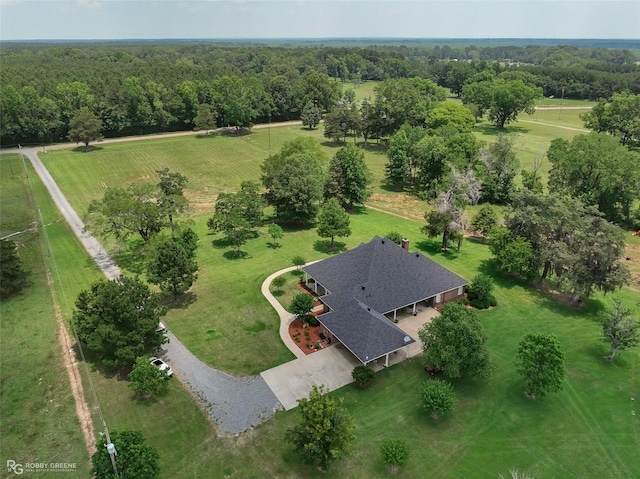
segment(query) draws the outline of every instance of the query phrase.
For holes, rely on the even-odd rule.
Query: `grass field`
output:
[[[639,419],[632,414],[640,392],[640,350],[623,351],[612,364],[601,360],[608,347],[601,340],[597,315],[612,304],[612,296],[598,295],[580,309],[568,308],[555,296],[514,279],[500,276],[492,270],[487,246],[467,240],[460,251],[440,252],[438,240],[427,240],[419,231],[422,224],[364,208],[351,216],[353,234],[339,247],[348,248],[395,230],[411,239],[411,249],[418,249],[469,280],[480,271],[495,275],[499,306],[480,314],[497,370],[487,382],[454,381],[458,402],[453,412],[435,423],[420,410],[416,386],[427,377],[417,359],[382,371],[369,391],[349,386],[332,393],[343,397],[358,426],[354,455],[322,474],[301,464],[295,452],[283,440],[284,431],[296,422],[296,411],[280,412],[265,424],[238,437],[220,437],[178,382],[173,380],[167,394],[150,403],[133,400],[126,381],[89,371],[110,427],[141,429],[161,454],[162,477],[257,477],[343,477],[364,478],[388,476],[377,450],[382,439],[393,436],[405,439],[411,444],[412,460],[396,477],[496,477],[514,467],[539,477],[595,478],[606,477],[634,478],[640,466],[637,450],[640,439]],[[311,260],[334,254],[312,229],[286,230],[279,249],[269,248],[266,233],[247,242],[245,259],[227,259],[227,250],[215,237],[207,235],[204,211],[217,192],[237,188],[242,180],[258,177],[258,166],[268,151],[268,131],[258,130],[241,137],[184,138],[103,146],[90,153],[63,151],[49,153],[43,160],[76,208],[102,195],[101,181],[113,186],[148,177],[155,182],[153,171],[165,165],[190,177],[189,197],[199,201],[193,224],[200,237],[199,252],[200,276],[186,300],[167,314],[166,323],[197,356],[213,365],[235,373],[254,373],[293,357],[279,342],[276,316],[259,292],[260,283],[272,272],[291,265],[291,256],[300,254]],[[535,401],[527,400],[512,362],[519,340],[530,330],[556,333],[566,352],[567,378],[563,392]],[[522,151],[531,153],[553,137],[554,131],[571,137],[575,132],[526,123],[509,126],[506,131],[521,135]],[[92,270],[84,252],[75,245],[65,256],[62,279],[68,298],[92,277],[76,278],[72,269],[82,264],[88,272]],[[273,150],[296,133],[321,138],[321,132],[288,127],[270,129]],[[377,179],[386,160],[383,153],[371,147],[366,156]],[[425,203],[407,203],[379,186],[376,192],[389,195],[400,214]],[[625,290],[613,296],[622,298],[629,307],[638,302],[637,293]],[[121,264],[134,270],[141,266],[134,257],[123,255]],[[481,125],[478,135],[491,139],[495,133]],[[328,158],[336,147],[323,142]],[[57,241],[72,242],[62,231]]]
[[[35,204],[42,204],[41,212],[46,224],[59,215],[50,206],[41,202],[43,192],[36,175],[28,165],[29,181],[25,177],[19,155],[3,155],[0,160],[1,212],[2,236],[17,232],[11,239],[18,242],[20,255],[30,272],[29,286],[18,294],[0,303],[0,349],[2,353],[0,371],[2,388],[0,394],[0,450],[2,454],[0,460],[3,465],[10,459],[19,463],[56,462],[77,463],[77,477],[86,477],[89,473],[87,456],[67,373],[63,362],[61,347],[57,339],[57,323],[47,271],[51,263],[46,264],[39,236],[31,229],[35,218],[30,206],[27,181],[32,185]],[[46,227],[57,252],[65,248],[65,243],[75,241],[68,233],[65,223],[53,223]],[[76,255],[81,264],[68,263],[67,273],[74,272],[80,281],[87,262],[87,257]],[[60,257],[64,261],[73,259],[66,254]],[[33,472],[32,477],[45,477]]]

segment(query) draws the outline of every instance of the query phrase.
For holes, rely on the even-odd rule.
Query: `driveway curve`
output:
[[[176,374],[189,389],[195,400],[199,402],[216,422],[223,433],[239,434],[269,418],[278,410],[283,408],[276,396],[261,376],[234,377],[213,368],[202,362],[185,347],[176,336],[169,332],[170,343],[166,344],[163,352]],[[37,148],[23,149],[18,151],[27,156],[41,180],[48,190],[54,202],[74,233],[107,278],[111,280],[121,275],[121,270],[93,236],[84,230],[85,226],[37,155]]]

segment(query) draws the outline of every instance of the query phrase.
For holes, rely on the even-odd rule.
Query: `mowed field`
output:
[[[7,459],[20,463],[76,463],[75,477],[87,477],[89,473],[88,453],[82,435],[68,376],[63,360],[64,352],[59,342],[56,315],[56,304],[65,309],[64,293],[58,286],[56,271],[47,247],[38,233],[43,231],[40,214],[58,259],[65,265],[65,282],[72,295],[74,286],[86,286],[87,280],[96,278],[96,270],[83,254],[68,255],[69,249],[77,248],[77,241],[69,233],[66,223],[59,221],[60,215],[48,201],[46,194],[33,171],[27,163],[27,178],[19,155],[1,155],[0,160],[0,200],[1,236],[13,235],[9,238],[19,244],[19,253],[29,271],[29,286],[14,296],[0,302],[0,462],[5,466]],[[46,474],[29,473],[34,477],[45,477]],[[32,202],[40,207],[34,211],[31,207]]]
[[[612,364],[602,360],[608,346],[601,341],[598,314],[612,305],[612,296],[597,295],[581,309],[570,308],[551,293],[493,272],[487,247],[469,239],[460,250],[440,253],[437,240],[428,240],[419,232],[423,221],[413,221],[363,208],[351,216],[353,234],[339,246],[345,249],[394,230],[410,238],[413,249],[418,249],[469,280],[480,271],[496,276],[498,307],[480,314],[496,369],[490,381],[454,380],[457,408],[436,423],[421,410],[416,386],[427,378],[418,359],[384,370],[370,389],[361,391],[350,385],[331,394],[343,397],[358,426],[353,456],[339,462],[326,474],[301,464],[298,455],[283,441],[284,431],[296,422],[296,411],[281,412],[256,429],[236,437],[220,437],[176,380],[166,395],[150,403],[134,400],[123,378],[107,377],[89,370],[110,428],[140,428],[161,454],[162,477],[331,477],[388,477],[377,448],[385,437],[405,438],[411,446],[411,461],[396,477],[496,477],[514,467],[539,477],[599,478],[604,477],[636,478],[639,465],[640,426],[634,413],[640,390],[640,355],[637,349],[620,354]],[[249,135],[174,139],[107,145],[91,152],[58,151],[40,155],[75,207],[81,212],[91,199],[102,197],[102,182],[111,186],[144,180],[158,182],[153,171],[166,166],[190,178],[189,196],[197,204],[192,220],[200,237],[199,252],[200,276],[191,293],[166,316],[166,324],[200,359],[235,374],[253,374],[292,357],[277,337],[277,318],[259,292],[261,281],[272,272],[290,265],[293,254],[301,254],[311,261],[333,254],[312,228],[285,231],[281,249],[269,248],[266,233],[247,242],[245,259],[229,260],[217,237],[207,235],[205,223],[212,210],[206,211],[218,192],[237,189],[242,180],[259,178],[259,165],[268,153],[268,131],[256,130]],[[566,352],[567,376],[564,391],[535,401],[527,400],[513,363],[518,342],[528,331],[556,333]],[[543,125],[517,124],[506,130],[518,135],[532,151],[552,138],[554,130]],[[288,127],[270,129],[272,151],[296,135],[312,135],[323,141],[321,131]],[[405,204],[402,197],[377,185],[376,192],[389,198],[403,217],[427,207],[425,203]],[[365,155],[377,179],[383,176],[384,152],[371,148]],[[141,262],[125,251],[120,265],[141,272]],[[627,290],[615,295],[632,307],[637,301],[637,293]],[[79,248],[69,265],[88,260]],[[331,143],[323,143],[328,159],[336,147]],[[491,131],[480,129],[478,135],[491,139]],[[75,281],[70,271],[61,281]],[[570,138],[575,132],[557,129]]]

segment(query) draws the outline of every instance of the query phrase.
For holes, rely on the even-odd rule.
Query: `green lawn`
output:
[[[31,184],[35,204],[40,205],[45,224],[57,220],[49,214],[54,210],[41,202],[42,188],[33,170],[28,166],[29,179],[27,181],[18,155],[2,155],[0,162],[0,211],[2,236],[16,232],[23,232],[10,238],[18,242],[20,255],[30,272],[29,286],[18,294],[0,302],[0,349],[2,353],[0,368],[1,385],[0,404],[1,435],[0,440],[1,462],[11,459],[19,463],[56,462],[77,463],[77,477],[86,477],[89,473],[87,453],[76,412],[68,375],[62,359],[52,293],[48,284],[47,267],[54,271],[51,261],[45,262],[39,236],[30,229],[35,218],[30,206],[27,183]],[[81,263],[67,262],[72,259],[61,251],[69,241],[74,243],[74,238],[69,236],[65,223],[54,223],[46,227],[48,235],[60,255],[59,260],[71,269],[65,271],[81,277],[87,263],[87,257],[75,256]],[[31,474],[35,477],[44,477],[40,474]],[[55,294],[59,301],[64,297]]]
[[[355,478],[388,477],[377,450],[383,438],[393,436],[408,440],[413,453],[409,465],[396,477],[496,477],[514,467],[539,477],[634,477],[640,466],[637,450],[640,434],[637,416],[631,415],[640,394],[639,349],[622,352],[611,365],[602,359],[608,347],[601,341],[597,315],[612,304],[612,296],[598,295],[579,310],[565,306],[551,295],[516,280],[496,275],[498,308],[480,313],[497,370],[487,382],[453,381],[459,402],[453,412],[435,423],[420,410],[416,387],[426,376],[417,359],[381,372],[370,390],[361,391],[350,385],[332,394],[342,395],[358,426],[354,455],[322,474],[301,464],[295,452],[283,442],[284,431],[296,421],[296,411],[282,412],[254,430],[238,437],[220,437],[176,380],[166,395],[150,403],[133,400],[125,381],[89,371],[111,428],[128,427],[141,429],[161,453],[162,477],[351,477]],[[293,357],[279,342],[277,317],[259,291],[262,280],[275,271],[291,265],[291,257],[300,254],[312,261],[333,254],[317,236],[314,229],[286,230],[279,249],[268,248],[266,231],[243,246],[244,259],[229,259],[219,237],[206,234],[206,213],[194,214],[194,227],[200,236],[199,256],[200,276],[184,302],[170,310],[165,322],[197,356],[211,364],[237,374],[255,373]],[[243,179],[256,179],[269,137],[264,129],[248,135],[237,137],[188,138],[110,145],[89,153],[66,151],[49,153],[44,160],[76,208],[102,195],[99,176],[107,175],[109,185],[125,184],[166,165],[189,176],[191,198],[202,198],[199,211],[221,190],[237,188]],[[419,231],[421,224],[363,208],[351,216],[353,236],[341,240],[346,249],[395,229],[411,239],[411,249],[418,249],[469,280],[480,271],[493,274],[486,246],[467,240],[460,251],[439,252],[439,240],[427,240]],[[566,352],[567,379],[563,392],[533,402],[524,398],[522,381],[516,374],[512,361],[519,341],[530,330],[556,333]],[[551,128],[527,123],[508,126],[507,131],[522,133],[523,151],[532,152],[554,136]],[[63,278],[69,298],[83,279],[75,279],[73,268],[88,261],[77,245],[63,263]],[[289,127],[271,130],[272,148],[276,149],[294,133],[320,137],[321,130],[310,131]],[[629,307],[637,303],[637,293],[625,290],[617,294]],[[479,135],[491,139],[495,132],[480,128]],[[130,258],[125,264],[134,269],[140,265]],[[329,156],[336,147],[323,144]]]

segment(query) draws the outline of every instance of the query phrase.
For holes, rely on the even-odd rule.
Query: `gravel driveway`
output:
[[[283,407],[261,376],[235,377],[212,368],[199,360],[169,331],[170,342],[165,347],[164,355],[177,376],[187,385],[194,399],[201,403],[218,424],[222,432],[234,434],[238,434],[264,421]],[[84,225],[38,157],[36,149],[23,149],[22,153],[26,155],[51,195],[57,207],[85,248],[108,279],[113,279],[120,274],[120,270],[93,235],[83,231]]]
[[[237,434],[261,423],[283,408],[275,395],[261,376],[235,377],[217,370],[205,364],[192,354],[170,331],[169,334],[170,343],[164,345],[165,351],[163,355],[178,377],[189,387],[193,396],[203,404],[208,413],[213,417],[223,432]]]

